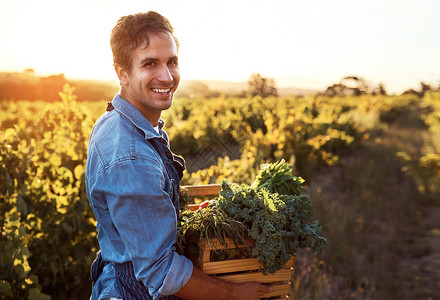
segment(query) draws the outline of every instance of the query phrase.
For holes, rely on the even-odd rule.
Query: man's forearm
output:
[[[192,274],[189,280],[183,288],[177,293],[175,295],[182,298],[187,299],[202,300],[207,299],[207,295],[212,300],[216,299],[220,300],[224,299],[227,300],[232,299],[232,284],[225,281],[216,279],[207,275],[200,270],[195,267],[194,266]]]

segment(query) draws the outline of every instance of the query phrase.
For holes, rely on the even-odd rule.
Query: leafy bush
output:
[[[6,299],[30,299],[41,296],[40,291],[51,296],[55,299],[65,299],[70,297],[85,298],[89,297],[90,291],[89,268],[97,248],[96,231],[94,217],[89,205],[85,191],[84,168],[86,157],[88,136],[93,122],[84,109],[76,104],[72,88],[66,85],[60,95],[63,102],[49,106],[41,119],[35,121],[35,126],[30,128],[17,125],[4,131],[1,136],[0,161],[1,165],[0,178],[0,192],[2,216],[0,222],[2,233],[0,242],[2,262],[1,285]]]

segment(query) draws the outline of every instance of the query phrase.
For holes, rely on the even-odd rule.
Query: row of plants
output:
[[[17,101],[1,102],[0,131],[0,256],[1,260],[0,283],[0,293],[4,299],[47,299],[88,298],[90,293],[89,269],[98,247],[96,237],[95,220],[85,193],[84,176],[88,139],[93,124],[105,108],[105,103],[76,103],[73,89],[66,85],[60,95],[61,101],[56,103]],[[423,105],[427,124],[436,124],[438,94],[433,94],[418,102],[410,98],[401,97],[369,96],[340,98],[310,97],[229,98],[221,97],[214,99],[176,99],[172,108],[163,114],[173,151],[186,157],[188,166],[182,184],[202,184],[212,182],[218,183],[225,179],[234,183],[251,185],[261,165],[284,159],[292,168],[294,172],[307,180],[319,166],[330,166],[338,163],[340,157],[366,140],[377,123],[390,115]],[[435,125],[429,125],[432,131],[436,133]],[[436,177],[429,173],[429,180]]]
[[[435,202],[440,203],[438,195],[440,194],[440,93],[428,92],[420,103],[420,115],[423,122],[423,126],[426,126],[426,132],[423,138],[424,142],[419,153],[411,153],[404,151],[397,152],[397,155],[404,165],[403,169],[414,181],[420,193],[424,196],[424,200],[430,202]]]
[[[368,127],[354,120],[353,115],[358,109],[354,99],[347,103],[346,99],[302,97],[270,98],[253,97],[255,98],[221,98],[202,103],[203,99],[193,99],[188,102],[176,101],[172,110],[164,114],[167,124],[172,126],[168,130],[174,152],[181,154],[188,160],[188,169],[195,165],[198,172],[187,173],[183,181],[187,184],[199,184],[211,182],[218,182],[220,178],[228,177],[233,181],[249,183],[256,174],[260,164],[284,159],[293,165],[297,173],[307,179],[317,167],[324,165],[334,165],[344,151],[351,149],[368,137]]]
[[[62,101],[49,105],[45,104],[37,107],[33,104],[29,106],[30,111],[21,111],[17,120],[13,127],[2,129],[0,140],[0,209],[1,213],[0,224],[1,231],[0,244],[1,269],[0,274],[0,293],[3,299],[50,299],[50,295],[55,299],[84,299],[89,297],[90,291],[89,269],[98,247],[96,237],[95,219],[89,206],[85,190],[84,172],[87,150],[87,139],[94,120],[88,115],[86,106],[76,105],[72,89],[67,85],[60,94]],[[12,109],[20,107],[20,103],[14,103]],[[8,116],[8,123],[12,122],[14,116]],[[39,112],[35,118],[34,110]],[[26,118],[21,117],[27,114]]]

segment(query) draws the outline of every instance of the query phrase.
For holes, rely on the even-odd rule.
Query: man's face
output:
[[[157,122],[160,117],[161,111],[170,108],[172,104],[173,95],[180,81],[180,73],[178,65],[177,47],[174,39],[170,33],[148,34],[149,42],[148,47],[145,48],[145,43],[136,48],[132,53],[131,70],[128,72],[116,65],[116,70],[121,83],[121,97],[135,106],[148,120],[153,126],[157,125]]]

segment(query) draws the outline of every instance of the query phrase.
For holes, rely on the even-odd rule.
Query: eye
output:
[[[144,65],[144,67],[151,67],[155,65],[155,62],[153,61],[147,61]]]
[[[178,60],[177,59],[173,59],[169,61],[168,64],[169,65],[174,66],[178,66]]]

